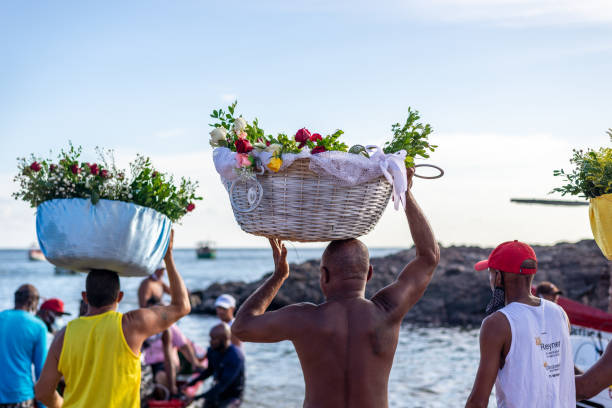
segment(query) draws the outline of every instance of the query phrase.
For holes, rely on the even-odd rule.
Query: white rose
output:
[[[282,146],[279,144],[271,144],[264,149],[264,150],[274,155],[275,154],[281,150]]]
[[[211,139],[210,140],[210,145],[214,147],[218,147],[220,141],[224,141],[226,140],[227,130],[222,127],[218,127],[216,128],[210,132]]]
[[[233,127],[235,134],[238,135],[246,129],[247,124],[245,120],[241,117],[235,119]]]

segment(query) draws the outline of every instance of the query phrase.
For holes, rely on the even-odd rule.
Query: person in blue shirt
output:
[[[214,385],[206,392],[193,398],[198,399],[204,398],[205,402],[204,408],[237,408],[241,405],[245,384],[245,371],[244,356],[241,350],[231,343],[231,332],[229,326],[225,323],[220,323],[212,328],[210,332],[210,346],[207,351],[208,366],[207,369],[185,386],[190,386],[213,375],[214,379]]]
[[[45,324],[33,314],[37,308],[39,300],[38,290],[32,285],[26,284],[19,287],[14,295],[16,308],[0,312],[0,408],[35,408],[34,389],[34,382],[39,378],[47,353],[46,336],[47,330]],[[32,375],[32,364],[34,368],[34,379]]]

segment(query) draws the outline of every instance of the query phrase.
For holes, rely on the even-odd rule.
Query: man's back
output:
[[[511,333],[511,344],[503,366],[498,373],[496,383],[496,395],[499,407],[525,406],[566,408],[575,406],[575,389],[573,355],[569,335],[569,323],[562,309],[552,302],[542,299],[540,306],[532,306],[518,302],[510,303],[499,311],[508,321]]]
[[[34,397],[34,384],[32,376],[32,364],[34,364],[36,378],[39,377],[46,355],[46,327],[41,320],[22,310],[6,310],[0,313],[0,368],[0,403],[13,403],[28,400]]]
[[[387,384],[398,339],[399,323],[391,323],[381,309],[371,301],[362,298],[327,302],[318,306],[306,304],[301,306],[303,311],[302,332],[293,341],[303,369],[306,386],[306,397],[303,407],[387,407]]]
[[[140,406],[139,390],[140,386],[140,357],[133,352],[126,342],[122,327],[122,314],[114,311],[110,311],[98,315],[81,317],[70,322],[63,334],[63,345],[57,369],[64,375],[66,383],[64,398],[64,407],[70,407],[74,406],[130,408]],[[112,392],[100,394],[99,390],[112,390]]]

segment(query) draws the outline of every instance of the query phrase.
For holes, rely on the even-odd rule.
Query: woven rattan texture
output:
[[[267,173],[256,178],[263,187],[263,197],[259,206],[251,212],[243,213],[233,210],[237,222],[244,231],[256,235],[300,242],[318,242],[359,237],[371,231],[379,220],[388,203],[393,186],[382,176],[368,182],[354,186],[341,186],[332,176],[322,176],[309,170],[310,159],[299,159],[285,170],[277,173]],[[249,208],[247,196],[249,187],[253,187],[253,183],[238,181],[234,188],[233,199],[238,208]],[[229,192],[230,182],[226,186]]]

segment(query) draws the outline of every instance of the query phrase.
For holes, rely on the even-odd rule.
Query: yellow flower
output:
[[[282,161],[281,159],[277,157],[272,157],[274,158],[271,158],[267,166],[270,170],[277,173],[282,165]]]

